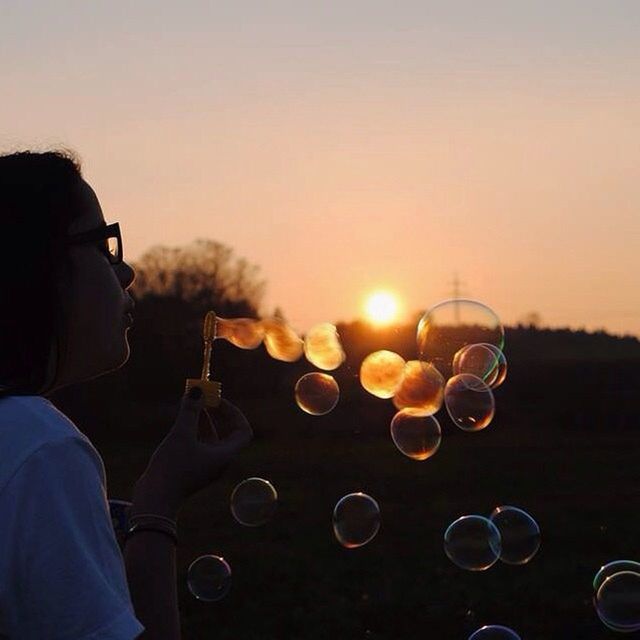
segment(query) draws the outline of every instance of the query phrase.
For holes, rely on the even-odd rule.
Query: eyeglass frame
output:
[[[123,260],[123,246],[119,223],[115,222],[108,225],[100,226],[100,227],[70,235],[68,239],[69,244],[73,245],[86,243],[103,240],[107,240],[110,238],[116,238],[118,245],[118,252],[115,257],[107,249],[106,253],[112,265],[120,264]]]

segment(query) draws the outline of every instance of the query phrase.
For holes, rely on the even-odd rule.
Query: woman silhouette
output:
[[[119,224],[106,224],[96,195],[82,177],[79,165],[70,153],[22,153],[0,156],[0,221],[3,241],[0,253],[0,497],[0,638],[126,640],[134,638],[180,638],[175,569],[176,517],[185,499],[215,479],[237,451],[251,439],[251,428],[241,412],[226,402],[212,414],[214,422],[225,423],[225,440],[198,438],[198,423],[205,404],[198,390],[183,398],[177,419],[134,487],[129,531],[123,557],[114,536],[106,500],[104,470],[101,458],[88,439],[47,398],[54,390],[94,378],[122,366],[129,357],[127,334],[135,306],[127,291],[134,279],[134,271],[123,259]]]

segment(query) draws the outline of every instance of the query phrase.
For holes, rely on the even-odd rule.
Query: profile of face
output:
[[[122,366],[129,358],[129,346],[126,338],[134,302],[127,292],[135,277],[133,269],[124,261],[118,264],[112,264],[104,248],[106,243],[97,241],[71,245],[69,249],[71,264],[70,274],[59,283],[64,317],[66,344],[65,355],[56,376],[56,386],[62,386],[93,378]],[[95,229],[106,224],[98,198],[90,185],[83,180],[77,191],[79,209],[82,213],[73,222],[68,231],[71,235]]]

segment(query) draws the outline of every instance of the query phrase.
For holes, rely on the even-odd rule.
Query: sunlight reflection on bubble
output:
[[[270,356],[278,360],[288,362],[293,362],[299,359],[303,353],[303,341],[281,318],[269,318],[263,320],[262,323],[265,331],[264,342],[266,349]]]
[[[220,338],[225,339],[240,348],[247,349],[256,349],[262,342],[265,334],[265,330],[260,320],[246,318],[226,319],[218,316],[216,319],[216,338]]]
[[[301,377],[296,384],[295,389],[295,396],[298,406],[305,412],[316,416],[325,415],[334,409],[338,402],[340,393],[338,384],[332,376],[328,374],[316,372],[312,372]]]
[[[363,360],[360,370],[360,381],[362,385],[368,392],[377,397],[384,399],[391,398],[397,391],[402,382],[405,370],[405,361],[401,356],[394,352],[386,350],[381,350],[370,354]]]
[[[333,324],[327,323],[322,323],[311,328],[307,333],[304,340],[304,350],[307,360],[315,366],[324,370],[334,370],[340,366],[344,361],[346,356],[341,343],[337,329]]]
[[[437,369],[428,363],[413,360],[406,363],[404,373],[401,384],[393,398],[393,403],[397,409],[410,408],[421,409],[425,415],[436,413],[442,406],[445,382],[443,377]]]
[[[499,625],[487,625],[474,632],[469,638],[469,640],[521,640],[520,636],[513,630],[507,627]]]

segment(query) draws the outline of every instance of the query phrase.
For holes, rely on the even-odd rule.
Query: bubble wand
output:
[[[216,407],[220,404],[221,398],[221,383],[210,379],[211,373],[211,364],[213,345],[216,335],[217,318],[215,312],[209,311],[206,315],[204,320],[203,333],[204,348],[203,355],[203,365],[200,379],[186,379],[186,389],[187,393],[192,387],[198,387],[202,390],[205,400],[205,405],[209,407]]]

